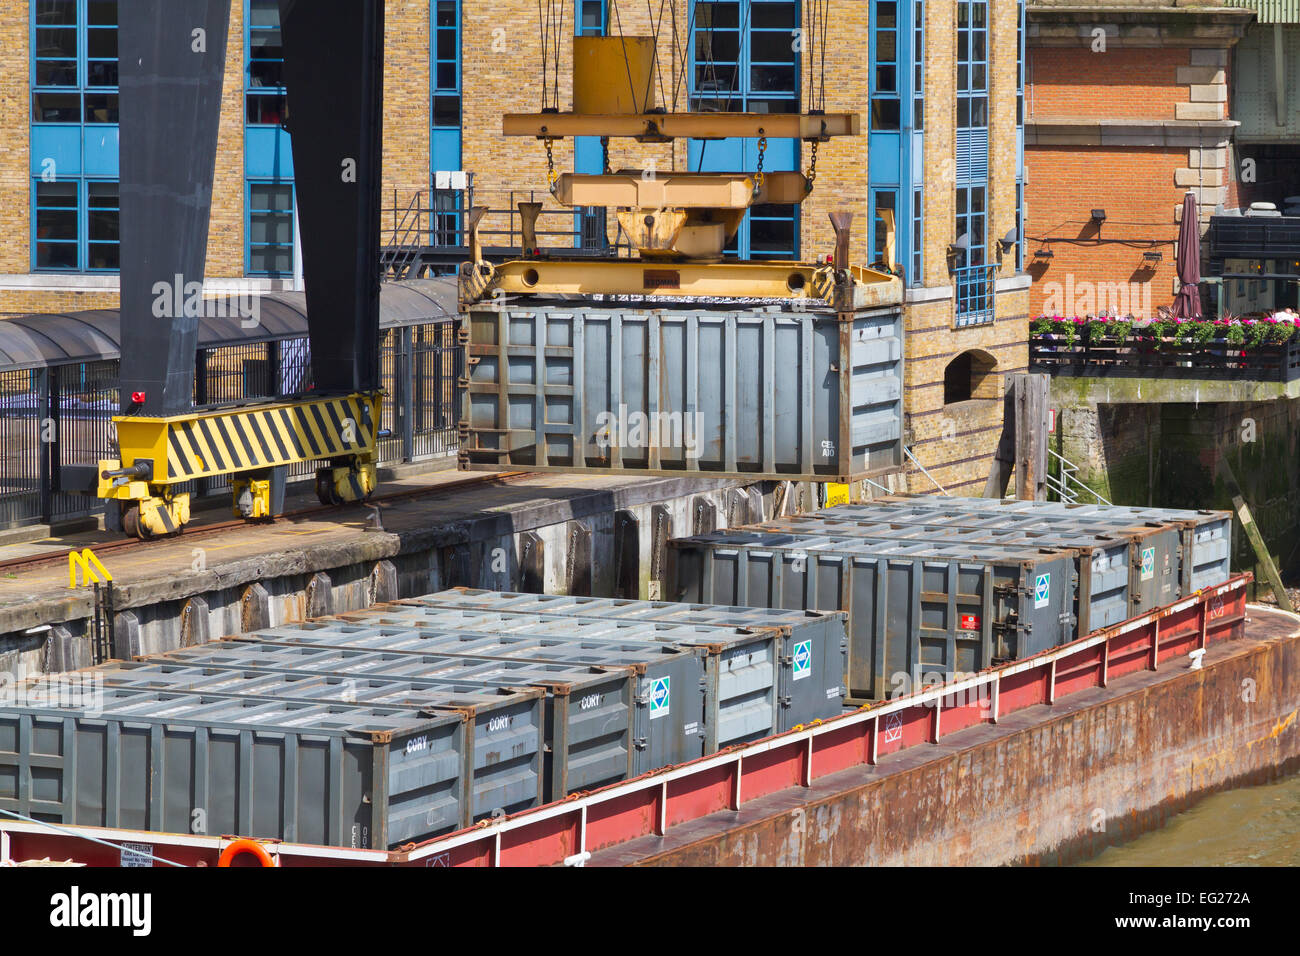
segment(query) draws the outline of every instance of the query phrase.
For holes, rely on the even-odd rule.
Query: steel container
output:
[[[921,495],[901,495],[881,499],[881,503],[891,507],[898,505],[921,508],[995,509],[1002,513],[1023,513],[1037,515],[1046,520],[1073,519],[1083,527],[1112,533],[1116,524],[1102,525],[1097,522],[1119,522],[1140,525],[1155,523],[1175,524],[1182,528],[1182,547],[1192,560],[1180,563],[1180,589],[1184,595],[1225,582],[1231,573],[1232,535],[1233,515],[1227,511],[1154,508],[1097,504],[1025,501],[1004,499],[963,498]]]
[[[508,711],[519,688],[530,688],[526,695],[545,695],[544,732],[545,800],[556,800],[576,790],[588,790],[627,779],[632,769],[632,711],[636,677],[631,667],[597,668],[534,663],[322,649],[285,645],[223,642],[130,662],[114,662],[100,669],[106,685],[197,693],[246,695],[361,703],[374,706],[416,706],[423,709],[475,707],[475,728],[486,728],[482,740],[500,754],[501,717],[504,713],[514,729],[515,717]]]
[[[74,709],[19,702],[0,711],[0,808],[54,823],[169,832],[236,833],[255,838],[362,848],[391,848],[458,829],[470,823],[466,762],[469,727],[465,714],[397,709],[99,688],[93,706]]]
[[[463,607],[448,608],[392,604],[345,616],[350,622],[379,624],[404,624],[437,631],[460,631],[586,641],[653,641],[702,651],[706,669],[706,752],[770,736],[780,731],[780,687],[784,683],[781,632],[775,629],[756,630],[666,622],[526,613],[506,613]]]
[[[843,482],[898,471],[902,466],[902,319],[898,310],[843,313],[781,305],[708,310],[664,305],[653,309],[588,305],[474,306],[468,313],[470,338],[461,467],[488,470],[513,469],[666,474],[685,473]]]
[[[947,508],[936,506],[909,508],[892,514],[893,524],[942,525],[975,530],[986,536],[997,533],[999,540],[1037,540],[1034,536],[1046,536],[1068,547],[1089,547],[1101,537],[1110,540],[1121,539],[1130,542],[1129,617],[1175,601],[1183,595],[1182,578],[1184,541],[1189,533],[1188,527],[1180,523],[1158,521],[1140,522],[1128,517],[1107,518],[1099,515],[1052,514],[1036,511],[1003,510],[992,508],[966,510],[959,504]],[[896,505],[844,506],[844,515],[864,517],[892,512]],[[839,509],[828,509],[817,514],[830,517]]]
[[[978,558],[957,550],[901,541],[783,535],[738,531],[671,540],[672,596],[681,601],[847,611],[849,648],[846,684],[851,700],[879,700],[917,685],[932,675],[943,677],[978,671],[998,661],[1021,658],[1068,641],[1074,637],[1075,554],[1063,550],[1008,549],[991,546]]]
[[[871,509],[830,509],[805,516],[781,519],[751,526],[747,530],[779,534],[836,536],[921,541],[945,547],[963,549],[978,557],[989,546],[1072,550],[1076,555],[1077,588],[1075,613],[1079,636],[1125,621],[1143,612],[1139,545],[1130,537],[1057,533],[979,527],[980,522],[942,524],[942,517],[933,523],[911,516],[895,523],[870,520]]]
[[[778,631],[781,639],[778,676],[779,732],[842,712],[845,690],[842,681],[847,668],[846,615],[837,612],[741,607],[719,607],[714,605],[501,592],[464,588],[457,588],[396,603],[404,605],[456,608],[479,608],[493,611],[663,622]]]
[[[269,629],[232,640],[415,654],[437,657],[451,656],[524,661],[589,667],[632,668],[636,676],[633,719],[633,776],[703,756],[708,732],[705,702],[706,666],[703,648],[685,648],[657,642],[599,639],[584,641],[568,638],[534,638],[523,635],[498,635],[469,632],[442,632],[401,625],[367,626],[327,620]]]

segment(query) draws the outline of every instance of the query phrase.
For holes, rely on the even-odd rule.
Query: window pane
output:
[[[277,61],[259,60],[252,60],[249,64],[249,82],[251,87],[258,88],[268,87],[277,88],[283,86],[283,64]]]
[[[38,209],[36,232],[38,239],[74,240],[78,239],[78,212],[74,209]]]
[[[457,22],[456,11],[456,3],[452,0],[440,0],[437,4],[437,26],[442,27],[455,27]]]
[[[247,120],[248,124],[279,125],[284,114],[286,99],[283,94],[251,94],[246,97],[247,105]]]
[[[56,243],[36,242],[36,269],[77,269],[77,246],[75,242],[67,243]]]
[[[894,63],[897,59],[897,52],[896,33],[890,31],[877,34],[877,62],[882,63]]]
[[[876,4],[877,13],[876,24],[877,29],[893,29],[897,27],[897,6],[895,2],[880,2]]]
[[[781,32],[759,32],[753,34],[751,46],[751,60],[757,62],[769,62],[794,63],[795,55],[793,47],[794,39],[793,34]]]
[[[114,182],[90,182],[88,186],[88,204],[90,208],[117,208],[119,199],[119,184]]]
[[[461,123],[461,101],[459,96],[453,95],[451,96],[434,96],[433,101],[433,126],[438,127],[459,127]]]
[[[75,87],[77,83],[77,66],[75,60],[43,60],[36,63],[35,76],[35,83],[38,87],[59,86]]]
[[[878,65],[876,68],[876,92],[892,93],[897,91],[897,68],[892,65]]]
[[[794,65],[788,66],[755,66],[751,68],[751,91],[793,91],[795,87],[795,70]]]
[[[255,247],[250,250],[250,271],[256,273],[273,273],[286,274],[292,272],[292,250],[273,246]]]
[[[442,60],[455,60],[457,52],[456,34],[454,30],[439,30],[436,36],[436,58]]]
[[[90,61],[87,65],[87,85],[93,87],[118,87],[119,68],[117,59],[112,60]]]
[[[65,123],[79,123],[81,119],[81,95],[76,93],[68,94],[34,93],[33,98],[33,121],[38,122]]]
[[[107,243],[99,243],[91,242],[88,246],[88,269],[120,270],[120,246],[117,242]]]
[[[67,29],[42,29],[38,28],[35,32],[35,52],[37,57],[66,57],[75,58],[77,54],[77,31]]]
[[[256,184],[251,187],[251,208],[259,210],[290,210],[292,206],[292,186],[288,184]]]
[[[88,23],[92,26],[118,26],[118,0],[88,0]]]
[[[871,127],[876,130],[897,130],[901,128],[900,103],[897,99],[873,99],[871,106]]]
[[[118,55],[117,43],[118,33],[116,29],[89,29],[87,33],[87,56],[96,59],[115,59]]]
[[[86,123],[107,123],[114,124],[119,122],[118,93],[110,94],[87,94],[85,98]]]
[[[756,0],[752,4],[750,17],[753,27],[758,29],[775,28],[790,30],[796,29],[796,4],[792,2],[773,3]]]
[[[292,217],[286,214],[278,213],[251,213],[250,218],[250,227],[249,236],[250,242],[259,244],[266,243],[292,244]]]
[[[761,99],[750,99],[746,107],[747,111],[757,113],[773,113],[778,114],[798,112],[798,101],[792,98],[763,98]]]
[[[921,97],[914,100],[913,127],[918,130],[924,130],[924,101]]]
[[[440,62],[436,65],[435,76],[436,89],[449,89],[453,90],[458,88],[456,73],[456,68],[454,63],[448,63]]]
[[[739,2],[700,2],[697,7],[696,20],[698,26],[705,29],[712,28],[738,28],[740,23]]]
[[[278,0],[250,0],[250,17],[249,21],[250,27],[278,27],[280,23],[278,4]]]
[[[41,0],[35,3],[34,17],[37,25],[75,25],[77,21],[76,0]]]

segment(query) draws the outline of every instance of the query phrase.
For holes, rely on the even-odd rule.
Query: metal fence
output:
[[[118,456],[112,419],[118,413],[119,361],[114,359],[38,369],[0,371],[0,529],[73,520],[103,512],[99,500],[61,487],[60,478],[63,466],[89,465]],[[457,320],[383,329],[381,336],[381,385],[385,391],[378,463],[388,465],[456,455],[461,396],[457,384],[464,367],[464,349],[456,341]],[[266,343],[231,345],[200,350],[195,356],[195,407],[218,407],[248,400],[275,400],[303,393],[311,386],[309,341],[302,337]],[[225,476],[191,482],[180,490],[203,496],[227,494],[231,485]],[[316,465],[305,461],[289,467],[289,482],[312,479]]]

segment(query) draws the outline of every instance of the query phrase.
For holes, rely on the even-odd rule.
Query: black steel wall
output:
[[[59,467],[66,465],[90,465],[118,455],[111,418],[118,413],[119,360],[113,359],[50,368],[0,371],[0,529],[81,518],[103,512],[97,499],[59,491]],[[386,392],[381,426],[390,433],[378,442],[381,466],[456,454],[461,395],[455,386],[464,368],[464,348],[456,344],[456,321],[446,321],[385,329],[380,332],[381,386]],[[307,391],[313,384],[308,339],[304,337],[265,343],[230,345],[198,351],[195,364],[194,405],[221,406],[243,401],[280,399]],[[228,493],[229,480],[221,478],[192,483],[188,490],[201,496]],[[290,468],[290,480],[312,478],[315,465],[305,462]]]

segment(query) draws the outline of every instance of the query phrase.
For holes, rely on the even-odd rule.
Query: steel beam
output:
[[[680,138],[719,140],[732,137],[756,137],[795,138],[811,141],[824,141],[832,137],[861,135],[861,116],[856,113],[800,114],[731,113],[595,114],[557,113],[528,113],[524,114],[505,114],[503,118],[503,135],[560,138],[575,136],[602,136],[659,142]]]

